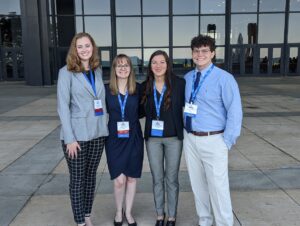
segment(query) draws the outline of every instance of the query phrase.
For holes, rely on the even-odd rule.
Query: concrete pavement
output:
[[[285,78],[238,78],[243,101],[244,112],[243,129],[242,134],[237,144],[229,154],[230,182],[232,199],[235,218],[235,225],[264,226],[273,226],[300,225],[300,102],[300,77]],[[56,111],[56,87],[32,87],[26,86],[21,82],[0,82],[0,222],[0,226],[70,226],[74,225],[68,193],[68,175],[59,140],[59,121]],[[95,225],[104,226],[113,226],[114,204],[112,184],[110,180],[104,154],[99,167],[97,178],[97,190],[93,212],[93,220]],[[138,189],[134,207],[134,215],[140,226],[154,226],[155,216],[152,191],[152,180],[146,154],[145,156],[142,178],[138,182]],[[197,226],[197,220],[194,203],[184,158],[183,157],[180,169],[180,192],[177,222],[177,226]]]

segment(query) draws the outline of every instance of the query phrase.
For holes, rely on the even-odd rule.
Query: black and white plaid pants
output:
[[[94,197],[96,181],[96,174],[99,163],[103,152],[105,137],[101,137],[88,141],[78,141],[81,149],[77,154],[77,158],[72,159],[68,157],[68,153],[66,151],[66,146],[62,140],[62,145],[65,157],[68,165],[70,176],[70,180],[69,189],[72,208],[75,222],[78,224],[85,223],[85,216],[91,213]]]

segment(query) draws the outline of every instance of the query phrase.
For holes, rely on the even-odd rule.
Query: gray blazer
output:
[[[92,87],[82,73],[74,73],[67,70],[67,66],[65,66],[59,70],[57,89],[57,109],[62,126],[60,135],[60,139],[64,141],[65,145],[77,141],[87,141],[104,136],[108,136],[107,119],[108,118],[105,101],[105,90],[102,79],[102,71],[98,68],[95,72],[95,82],[97,98],[102,101],[104,115],[100,116],[95,116],[94,109],[94,102],[95,96]]]

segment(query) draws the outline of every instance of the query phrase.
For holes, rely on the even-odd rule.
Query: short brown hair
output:
[[[128,78],[127,85],[128,93],[130,94],[134,94],[136,90],[136,83],[135,74],[133,70],[133,66],[131,61],[129,57],[127,55],[123,54],[118,54],[114,59],[112,63],[111,71],[110,76],[109,89],[110,87],[111,92],[113,95],[117,95],[119,91],[118,90],[117,77],[116,72],[116,68],[119,62],[125,59],[128,64],[129,64],[130,68],[130,73]]]
[[[195,37],[191,40],[191,49],[193,50],[194,48],[198,48],[202,46],[206,46],[209,47],[210,51],[214,52],[216,48],[215,44],[215,40],[211,37],[207,35],[201,35],[201,34]]]
[[[69,71],[76,72],[80,72],[84,71],[83,64],[82,66],[81,61],[77,53],[76,44],[78,39],[85,37],[89,39],[90,40],[93,47],[93,52],[91,57],[89,61],[90,69],[94,70],[100,66],[100,62],[98,52],[98,50],[94,40],[91,36],[91,35],[87,33],[82,32],[77,34],[73,37],[73,38],[70,45],[68,53],[66,58],[67,68]]]

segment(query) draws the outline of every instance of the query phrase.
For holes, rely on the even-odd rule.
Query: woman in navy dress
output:
[[[136,190],[136,179],[141,177],[143,158],[143,140],[141,128],[139,120],[139,87],[135,80],[135,76],[130,58],[123,54],[119,54],[113,61],[110,78],[110,83],[106,87],[106,98],[107,110],[109,114],[109,120],[108,124],[109,132],[109,136],[106,141],[105,147],[107,158],[109,172],[112,180],[114,180],[114,189],[116,208],[116,213],[114,221],[114,226],[121,226],[123,222],[122,216],[123,205],[123,201],[125,198],[125,216],[129,226],[133,226],[137,225],[131,213],[133,203]]]

